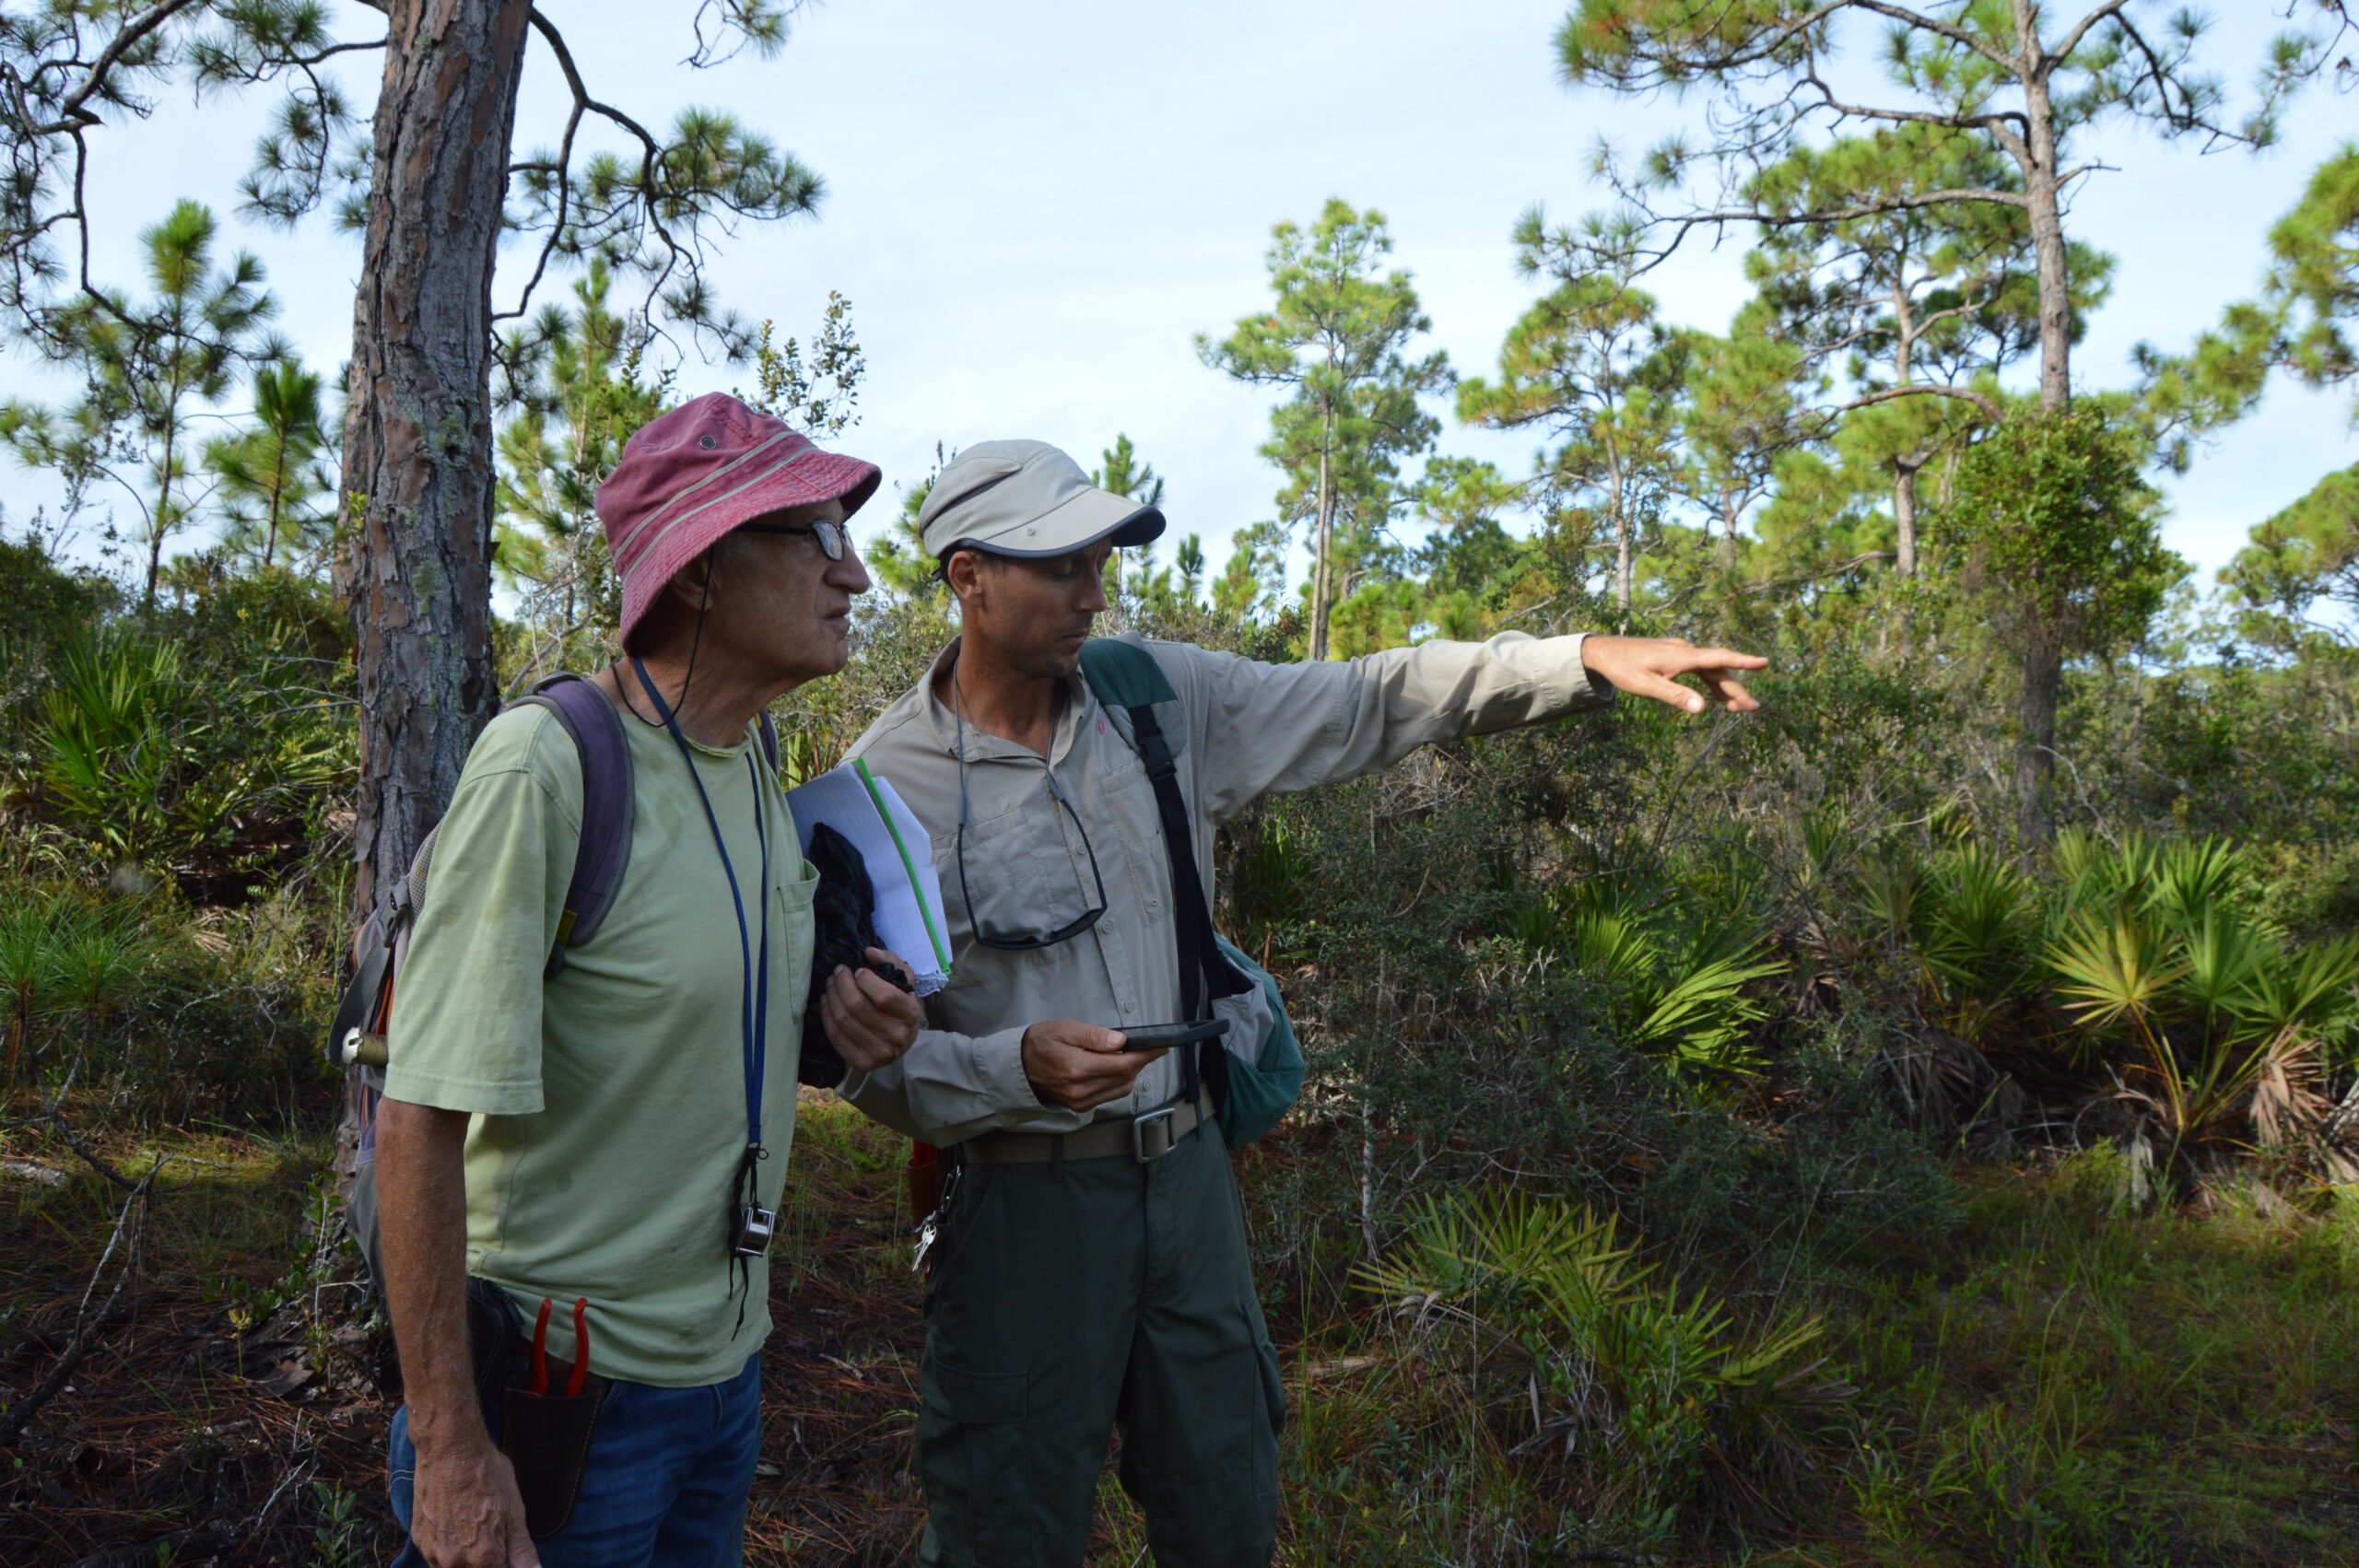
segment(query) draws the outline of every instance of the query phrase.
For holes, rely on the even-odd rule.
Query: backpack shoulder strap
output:
[[[559,673],[539,683],[518,704],[545,708],[557,718],[575,744],[581,762],[584,791],[580,846],[557,939],[544,977],[552,978],[564,968],[566,948],[590,941],[611,907],[629,861],[635,790],[627,739],[615,707],[591,681],[572,673]]]
[[[1153,785],[1172,874],[1182,1011],[1189,1020],[1204,1015],[1212,997],[1238,994],[1248,984],[1220,955],[1193,848],[1190,815],[1178,781],[1174,748],[1156,712],[1158,705],[1177,707],[1179,695],[1151,653],[1137,645],[1110,638],[1093,638],[1084,643],[1080,662],[1088,685],[1103,705],[1120,710],[1127,723],[1127,735]]]
[[[1081,667],[1091,691],[1109,708],[1127,709],[1179,701],[1178,695],[1162,668],[1146,648],[1110,637],[1086,639],[1080,653]]]

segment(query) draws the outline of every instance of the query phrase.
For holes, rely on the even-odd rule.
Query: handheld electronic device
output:
[[[1151,1050],[1183,1047],[1225,1036],[1230,1022],[1223,1017],[1198,1022],[1161,1024],[1122,1031],[1126,1038],[1125,1050]]]

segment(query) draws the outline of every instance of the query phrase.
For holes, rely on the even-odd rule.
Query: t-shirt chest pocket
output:
[[[816,928],[813,914],[814,903],[820,878],[816,867],[797,855],[792,871],[783,870],[776,876],[772,921],[774,962],[780,964],[773,976],[808,977],[816,942]]]

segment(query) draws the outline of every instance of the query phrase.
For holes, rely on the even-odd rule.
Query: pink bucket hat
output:
[[[722,392],[703,394],[650,422],[630,438],[614,471],[599,487],[595,500],[613,565],[624,583],[620,634],[625,644],[670,578],[729,532],[767,513],[839,498],[849,517],[875,492],[882,475],[877,466],[863,460],[824,451],[778,418]]]

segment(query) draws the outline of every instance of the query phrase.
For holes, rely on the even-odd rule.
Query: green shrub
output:
[[[1839,1418],[1851,1391],[1824,1365],[1816,1319],[1793,1314],[1745,1328],[1706,1293],[1655,1281],[1658,1271],[1620,1238],[1614,1216],[1512,1192],[1478,1198],[1454,1194],[1420,1203],[1405,1236],[1388,1258],[1361,1270],[1363,1286],[1386,1300],[1414,1342],[1453,1333],[1480,1339],[1500,1417],[1522,1426],[1519,1445],[1570,1470],[1580,1514],[1628,1520],[1636,1545],[1661,1545],[1684,1515],[1699,1515],[1739,1530],[1787,1521],[1796,1505],[1806,1445]]]

